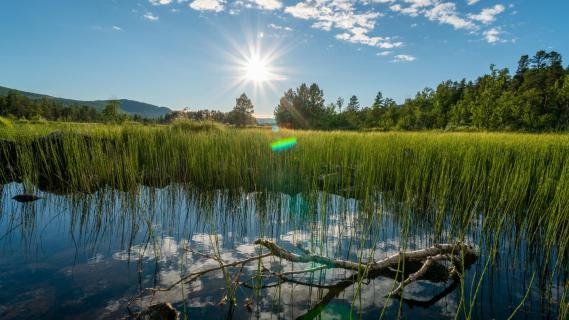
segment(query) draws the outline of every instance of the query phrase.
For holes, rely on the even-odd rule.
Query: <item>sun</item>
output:
[[[225,91],[229,92],[234,91],[246,92],[253,97],[267,96],[280,93],[280,83],[289,79],[287,75],[291,74],[291,67],[283,67],[283,56],[288,53],[291,49],[283,46],[279,41],[267,40],[257,32],[244,31],[245,37],[245,41],[238,42],[234,39],[229,39],[229,50],[225,48],[219,48],[225,53],[227,64],[219,64],[220,69],[229,74],[231,81],[228,81]]]
[[[262,59],[257,56],[253,56],[246,61],[244,68],[245,73],[244,78],[249,81],[256,82],[256,83],[265,82],[270,80],[270,67],[268,62]]]

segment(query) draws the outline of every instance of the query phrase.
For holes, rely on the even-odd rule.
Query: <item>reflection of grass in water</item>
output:
[[[327,248],[335,244],[329,240],[332,234],[351,239],[351,259],[369,260],[370,254],[363,251],[368,245],[375,245],[383,240],[387,226],[383,224],[381,211],[367,211],[359,207],[356,221],[351,221],[347,212],[353,210],[353,204],[327,195],[320,196],[314,195],[293,197],[288,201],[282,201],[279,194],[253,194],[245,195],[240,193],[191,191],[187,194],[180,193],[180,189],[175,186],[159,192],[161,196],[157,198],[157,191],[152,189],[144,189],[140,194],[119,192],[95,194],[88,201],[83,197],[70,196],[71,203],[78,209],[82,201],[86,201],[85,207],[90,209],[74,210],[77,224],[81,225],[82,233],[98,239],[100,233],[109,232],[106,228],[111,227],[122,217],[125,223],[133,228],[134,232],[142,232],[146,246],[156,260],[161,260],[161,238],[165,235],[176,234],[191,235],[193,231],[217,235],[247,227],[246,219],[258,219],[262,229],[272,230],[271,225],[276,223],[279,210],[286,210],[282,214],[290,218],[283,223],[298,226],[300,231],[305,230],[309,237],[303,241],[311,243],[314,249],[325,255],[334,255],[342,253]],[[414,220],[415,212],[400,208],[392,218],[398,220],[397,226],[400,232],[397,238],[402,248],[415,241],[416,233],[432,234],[431,227],[437,223],[428,219]],[[171,211],[173,207],[180,206],[180,202],[189,202],[188,208],[199,206],[199,215],[202,227],[192,230],[197,221],[189,221],[185,227],[179,227],[181,219],[186,214],[184,210]],[[366,311],[361,308],[365,303],[361,299],[361,291],[370,289],[364,284],[363,277],[354,283],[354,293],[345,300],[351,301],[353,317]],[[476,298],[480,295],[473,292],[465,291],[461,307],[464,317],[468,319],[469,309],[476,304]],[[461,284],[464,289],[475,288],[485,277],[477,276],[472,279],[472,285]],[[494,236],[486,246],[492,250],[493,246],[503,245],[503,239]],[[337,215],[335,219],[343,226],[344,230],[335,230],[329,219]],[[482,255],[490,263],[494,263],[491,252],[485,250]],[[463,237],[469,239],[466,235],[477,227],[469,225],[464,231]],[[220,252],[220,241],[214,241],[211,247]],[[442,235],[442,242],[454,237],[461,238],[457,235]],[[275,236],[270,232],[259,231],[260,236]],[[375,209],[384,210],[383,203],[377,203]],[[315,276],[314,282],[323,281],[327,278]],[[235,289],[228,284],[226,292],[230,292]],[[111,207],[116,204],[121,204],[114,211]],[[163,210],[154,210],[156,206],[162,206]],[[260,297],[264,293],[260,291],[255,294]],[[180,270],[185,266],[180,261]],[[446,224],[442,230],[449,230]],[[126,239],[130,239],[130,235],[125,235]],[[306,221],[311,222],[303,226]]]
[[[0,158],[6,165],[0,167],[1,180],[20,180],[58,191],[92,191],[102,188],[137,191],[140,184],[163,186],[173,182],[196,186],[203,189],[272,190],[291,193],[304,192],[303,202],[290,204],[304,209],[298,213],[309,218],[320,201],[311,191],[320,188],[333,192],[358,197],[361,214],[375,217],[379,193],[385,206],[401,208],[396,217],[404,235],[401,240],[403,248],[416,229],[428,229],[434,242],[444,239],[463,239],[479,224],[483,232],[479,241],[492,254],[492,243],[513,242],[513,256],[522,242],[529,242],[528,259],[542,259],[544,270],[565,270],[569,248],[569,141],[562,135],[497,134],[389,133],[366,134],[333,132],[329,133],[283,131],[277,134],[264,130],[195,130],[162,126],[148,127],[138,126],[128,127],[93,125],[46,124],[42,125],[20,125],[0,131],[0,135],[17,143],[0,142]],[[277,136],[296,136],[299,142],[294,148],[282,153],[273,153],[269,145]],[[321,252],[325,252],[326,228],[313,234],[312,243]],[[356,250],[363,247],[362,243],[374,238],[373,234],[352,234],[350,243]],[[33,137],[42,136],[51,131],[75,132],[58,137],[33,141]],[[315,225],[326,226],[326,215],[321,215]],[[506,233],[500,240],[493,235]],[[109,221],[116,218],[104,217]]]

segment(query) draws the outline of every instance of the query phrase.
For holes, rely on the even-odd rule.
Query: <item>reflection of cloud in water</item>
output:
[[[277,232],[261,233],[267,238],[275,240],[285,248],[294,251],[296,244],[300,243],[317,253],[332,257],[372,259],[379,260],[398,251],[401,247],[398,228],[391,215],[380,214],[372,221],[361,215],[353,207],[343,211],[327,208],[308,218],[300,218],[293,215],[287,217],[292,221],[285,227],[279,227]],[[114,253],[113,258],[119,261],[138,261],[148,265],[157,262],[157,275],[150,274],[145,277],[146,286],[168,287],[179,281],[183,275],[218,267],[220,262],[197,253],[191,253],[188,249],[208,255],[218,255],[226,264],[259,254],[260,248],[251,243],[255,240],[239,233],[237,229],[228,227],[222,233],[216,232],[209,234],[205,230],[195,233],[189,233],[189,238],[179,240],[166,236],[158,236],[145,244],[136,244],[129,249]],[[311,310],[330,289],[318,289],[298,284],[284,283],[277,287],[262,289],[255,303],[261,318],[280,317],[286,318],[299,316]],[[227,292],[224,274],[218,269],[191,282],[176,286],[171,290],[146,296],[135,304],[142,306],[159,302],[184,303],[188,308],[218,307],[217,303]],[[350,285],[333,298],[330,304],[323,309],[322,316],[329,318],[351,308],[353,302],[354,312],[375,313],[385,307],[396,310],[399,303],[394,300],[386,300],[385,295],[394,287],[394,279],[379,277],[361,285]],[[340,269],[330,269],[313,273],[297,274],[293,276],[296,281],[317,283],[323,285],[331,285],[351,275],[351,271]],[[263,260],[262,265],[274,271],[304,270],[318,266],[312,263],[294,263],[272,257]],[[421,300],[432,295],[433,286],[417,282],[406,288],[405,298]],[[452,295],[436,303],[436,308],[441,316],[452,317],[456,313],[457,299]],[[432,245],[428,237],[416,234],[407,243],[408,249]],[[258,271],[260,264],[253,262],[246,265],[239,280],[248,282]],[[253,291],[241,286],[237,292],[241,300],[253,296]],[[246,220],[247,228],[254,230],[259,228],[260,220]],[[238,268],[228,269],[230,278],[235,277]],[[264,279],[264,284],[275,283],[276,279]],[[283,214],[279,219],[285,221],[288,214]]]
[[[85,310],[102,318],[119,318],[124,315],[126,302],[143,287],[168,287],[186,274],[219,266],[215,260],[187,251],[187,247],[211,255],[217,247],[221,258],[227,263],[259,254],[259,248],[252,244],[258,235],[274,240],[287,249],[299,252],[294,246],[299,243],[319,254],[353,260],[381,259],[399,250],[401,246],[399,219],[401,215],[378,210],[370,214],[362,214],[355,201],[333,196],[316,195],[316,206],[308,205],[304,195],[291,196],[280,194],[258,202],[264,194],[241,196],[235,204],[225,192],[219,192],[202,201],[200,196],[178,192],[176,200],[159,190],[153,199],[131,215],[127,206],[118,205],[112,210],[105,207],[103,221],[100,215],[92,215],[74,227],[70,221],[80,210],[46,199],[46,211],[30,219],[42,230],[42,251],[47,238],[57,245],[45,248],[50,258],[27,264],[24,273],[0,270],[0,288],[6,292],[0,304],[0,319],[7,310],[12,315],[34,316],[38,313],[53,311],[55,305]],[[260,290],[259,297],[243,286],[237,290],[238,302],[235,318],[258,316],[262,318],[293,318],[308,312],[330,291],[286,282],[279,287]],[[216,306],[225,293],[226,283],[222,271],[215,271],[194,281],[143,299],[138,305],[167,301],[175,304],[182,311],[182,303],[190,309],[190,318],[220,318],[226,316],[228,308]],[[399,308],[399,300],[385,300],[384,296],[393,286],[394,280],[379,277],[361,285],[361,292],[354,286],[350,286],[336,296],[322,311],[322,318],[341,317],[351,310],[362,310],[363,318],[375,318],[385,304],[389,308],[385,318],[392,318]],[[489,306],[492,293],[503,295],[497,301],[516,304],[522,300],[529,279],[523,266],[512,265],[512,261],[525,261],[524,255],[516,258],[502,256],[494,282],[484,282],[476,308],[503,309],[508,308]],[[418,307],[411,310],[405,304],[403,316],[408,318],[437,317],[454,317],[460,296],[458,289],[425,311]],[[296,280],[330,285],[350,275],[345,270],[332,269],[320,272],[293,275]],[[406,287],[404,298],[425,301],[444,289],[443,285],[419,282]],[[433,231],[427,222],[418,221],[410,231],[409,249],[430,246],[434,241],[428,237]],[[274,271],[300,270],[317,266],[313,264],[292,263],[275,258],[266,258],[262,264]],[[0,221],[0,235],[12,228],[11,220],[26,216],[18,208],[13,215],[7,214]],[[240,281],[249,281],[258,269],[257,261],[247,264]],[[543,301],[543,292],[539,290],[537,277],[527,302]],[[243,307],[244,298],[253,298],[258,313],[248,314]],[[21,263],[9,255],[0,264],[22,271]],[[61,225],[68,225],[80,243],[71,242]],[[559,304],[560,295],[553,294],[546,303]],[[84,210],[89,213],[95,212],[95,205],[86,202]],[[2,203],[6,213],[12,212],[9,200]],[[34,245],[34,239],[25,234],[25,245]],[[84,254],[75,255],[82,246],[89,247]],[[515,248],[514,243],[505,242],[501,246]],[[552,291],[562,292],[564,288],[554,285]],[[471,225],[483,223],[480,215]],[[60,249],[66,238],[69,249]],[[275,283],[275,279],[264,279],[264,284]],[[468,286],[472,282],[473,272],[469,272]],[[239,268],[231,268],[230,272],[233,277]],[[14,237],[18,238],[20,228],[14,230]],[[498,319],[504,314],[496,313]],[[143,194],[142,199],[151,199]]]
[[[172,239],[167,239],[159,248],[168,248],[162,256],[168,259],[160,259],[160,264],[157,287],[167,287],[178,281],[183,274],[200,271],[220,266],[218,262],[203,256],[186,252],[179,243],[196,248],[201,248],[200,251],[211,254],[213,250],[212,243],[215,243],[209,235],[197,234],[190,241],[177,243]],[[260,318],[300,316],[310,311],[322,297],[328,293],[328,289],[317,289],[302,285],[290,283],[284,283],[278,287],[263,289],[260,295],[260,301],[256,301],[261,310],[259,314]],[[186,306],[193,308],[211,307],[218,308],[217,304],[223,295],[226,294],[224,277],[222,271],[215,271],[191,282],[180,285],[169,291],[156,293],[145,297],[134,304],[141,307],[160,302],[178,303],[183,301]],[[385,307],[389,308],[398,301],[385,299],[385,295],[394,287],[394,280],[387,278],[379,277],[367,283],[361,283],[361,291],[357,284],[349,286],[338,295],[322,312],[323,317],[331,316],[342,310],[350,310],[350,305],[354,303],[354,312],[378,312]],[[330,269],[322,271],[294,275],[295,280],[330,285],[351,275],[353,272],[340,269]],[[237,243],[234,248],[218,247],[220,258],[226,263],[237,261],[258,254],[258,247],[249,243]],[[314,267],[312,263],[293,263],[272,257],[263,260],[263,265],[274,271],[285,270],[302,270]],[[406,288],[405,298],[421,300],[433,293],[427,289],[420,281]],[[456,313],[457,301],[449,297],[440,301],[437,308],[443,317],[452,317]],[[246,265],[242,279],[249,279],[258,269],[258,263],[254,262]],[[289,240],[308,240],[306,233],[299,232],[296,238],[294,232],[285,235],[281,238]],[[399,245],[394,241],[369,251],[381,253],[383,247],[393,247]],[[242,286],[238,291],[250,297],[253,293]],[[282,244],[292,248],[292,241]],[[234,277],[237,270],[233,269],[230,276]],[[184,262],[183,271],[181,271],[180,261]],[[146,282],[153,283],[149,277]],[[139,244],[134,248],[142,248]],[[153,257],[150,253],[145,257]],[[218,239],[223,238],[217,234]],[[142,261],[150,263],[147,259]]]
[[[104,261],[104,256],[102,254],[98,253],[93,257],[92,257],[87,260],[87,264],[96,264],[100,263]]]
[[[142,260],[152,260],[157,259],[163,261],[178,257],[179,253],[188,243],[186,240],[182,240],[178,243],[173,237],[169,237],[158,238],[157,242],[152,242],[144,244],[134,245],[128,250],[119,251],[113,255],[113,259],[121,261]]]

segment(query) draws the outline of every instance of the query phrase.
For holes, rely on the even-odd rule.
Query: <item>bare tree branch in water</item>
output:
[[[455,244],[436,244],[431,247],[423,249],[398,253],[376,262],[362,263],[339,259],[335,259],[309,253],[299,255],[286,250],[276,244],[272,241],[264,239],[257,239],[255,243],[263,246],[270,250],[273,255],[292,262],[296,262],[307,263],[312,262],[322,264],[332,268],[339,268],[357,271],[367,270],[372,271],[376,271],[399,266],[402,261],[419,261],[424,262],[430,257],[437,257],[437,260],[448,260],[454,264],[454,257],[463,255],[468,256],[477,256],[477,252],[472,246],[459,242]]]
[[[189,283],[208,273],[234,267],[241,267],[237,274],[232,280],[237,284],[253,289],[260,289],[274,287],[288,282],[328,290],[327,294],[311,309],[298,319],[311,319],[317,317],[328,303],[353,284],[365,280],[371,280],[381,276],[391,278],[399,282],[398,286],[389,293],[387,297],[400,298],[409,305],[428,305],[441,299],[456,288],[456,281],[461,272],[463,266],[468,267],[476,260],[478,253],[474,247],[459,242],[455,244],[436,244],[428,248],[410,251],[402,251],[379,261],[364,263],[326,257],[314,254],[300,245],[298,247],[302,254],[296,254],[281,247],[272,241],[264,239],[257,239],[254,244],[267,248],[270,252],[225,264],[220,258],[200,253],[196,254],[218,261],[219,266],[187,274],[168,287],[162,288],[147,288],[138,295],[130,300],[128,306],[136,299],[149,292],[167,291],[182,283]],[[273,256],[292,262],[307,263],[316,263],[320,265],[309,269],[282,272],[275,272],[263,267],[261,271],[260,277],[272,276],[278,279],[277,283],[258,286],[249,285],[245,282],[239,282],[239,278],[245,264],[265,258]],[[431,300],[424,302],[404,299],[401,295],[405,287],[419,279],[428,280],[434,282],[445,282],[450,279],[454,280],[453,284]],[[336,268],[354,271],[352,275],[331,285],[325,285],[300,281],[288,276],[305,273],[310,273],[330,268]],[[441,262],[450,262],[450,268],[445,267]]]

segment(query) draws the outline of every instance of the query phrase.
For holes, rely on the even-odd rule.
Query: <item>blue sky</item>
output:
[[[304,82],[317,82],[324,91],[327,101],[356,94],[363,105],[370,105],[378,90],[400,102],[427,86],[433,87],[445,79],[472,79],[488,70],[490,64],[514,69],[520,54],[534,54],[539,49],[556,50],[569,59],[568,23],[569,1],[561,0],[496,0],[307,0],[303,1],[261,0],[81,0],[20,0],[0,2],[0,85],[63,97],[87,100],[114,98],[128,98],[174,108],[230,110],[241,91],[252,97],[258,114],[271,114],[283,92]],[[248,70],[242,66],[253,56],[258,56],[268,70],[267,81],[251,81],[242,79]]]

